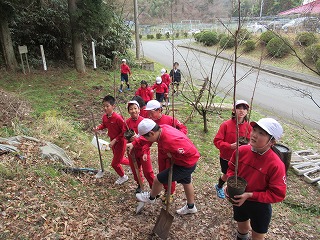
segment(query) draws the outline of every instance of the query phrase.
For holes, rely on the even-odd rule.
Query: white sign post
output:
[[[46,62],[44,51],[43,45],[40,45],[40,48],[42,59],[44,70],[47,71],[47,67]]]
[[[97,67],[96,64],[96,60],[95,49],[95,45],[93,40],[92,42],[92,47],[93,61],[93,67],[95,71]]]
[[[25,71],[23,59],[22,55],[25,54],[25,56],[26,60],[29,73],[30,73],[30,70],[27,56],[28,50],[27,51],[27,46],[25,45],[21,46],[18,46],[18,48],[21,60],[23,72],[25,75]]]

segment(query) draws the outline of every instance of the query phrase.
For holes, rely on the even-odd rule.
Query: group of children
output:
[[[181,81],[181,72],[179,68],[179,64],[180,63],[176,62],[173,64],[173,68],[170,72],[170,74],[168,74],[166,69],[160,69],[161,76],[156,77],[156,81],[152,86],[148,86],[147,80],[143,80],[139,83],[141,84],[137,91],[136,91],[135,95],[140,96],[146,103],[154,98],[154,91],[156,94],[156,100],[167,105],[170,105],[169,98],[169,89],[172,84],[173,88],[173,91],[178,93],[179,84]],[[127,90],[130,90],[129,80],[129,76],[131,73],[130,67],[126,64],[126,59],[123,59],[120,66],[121,76],[121,82],[119,92],[123,92],[123,87],[124,81],[127,86]]]
[[[130,118],[126,120],[121,116],[114,112],[115,100],[112,96],[106,96],[103,100],[103,105],[106,113],[103,117],[101,125],[97,126],[96,130],[107,128],[110,139],[110,143],[114,156],[111,164],[119,176],[115,183],[121,184],[127,181],[128,177],[122,169],[121,164],[130,165],[137,185],[136,192],[136,198],[140,201],[153,204],[164,187],[165,193],[162,197],[165,204],[165,200],[169,173],[171,166],[173,170],[171,191],[169,195],[173,196],[177,182],[183,185],[187,201],[183,207],[176,211],[180,215],[196,213],[198,211],[195,205],[195,196],[191,176],[196,168],[200,155],[196,147],[187,136],[187,127],[175,118],[162,113],[162,106],[160,102],[150,98],[146,101],[137,95],[126,105]],[[249,240],[249,231],[251,230],[252,240],[264,239],[270,223],[272,214],[271,203],[281,202],[286,196],[286,173],[284,164],[276,153],[271,148],[280,138],[283,132],[282,126],[272,118],[263,118],[256,122],[248,122],[247,115],[250,106],[245,100],[237,100],[234,105],[231,118],[221,124],[218,131],[213,140],[214,145],[220,150],[220,163],[222,175],[215,186],[218,198],[229,198],[228,189],[223,187],[228,178],[235,175],[237,165],[237,175],[245,179],[247,183],[245,193],[232,197],[234,218],[237,223],[237,240]],[[150,154],[150,146],[156,141],[158,149],[158,174],[154,175]],[[141,171],[148,182],[150,189],[149,193],[141,190],[134,166],[134,160],[138,165],[140,177],[143,179]],[[134,132],[134,136],[126,140],[123,135],[131,128]],[[129,159],[124,158],[126,148]]]

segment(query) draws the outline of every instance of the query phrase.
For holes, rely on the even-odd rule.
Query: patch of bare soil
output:
[[[31,108],[29,104],[25,101],[16,96],[11,93],[6,92],[0,89],[0,119],[1,119],[0,123],[0,127],[7,126],[11,126],[13,121],[27,120],[31,118],[30,116]]]

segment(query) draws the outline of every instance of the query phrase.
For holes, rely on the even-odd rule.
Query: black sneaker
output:
[[[140,186],[139,184],[135,191],[135,193],[141,193],[142,191]]]

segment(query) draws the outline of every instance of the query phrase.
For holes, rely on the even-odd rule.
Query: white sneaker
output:
[[[120,177],[116,180],[115,184],[120,184],[118,185],[122,184],[128,180],[128,176],[126,175],[122,176],[124,177]]]
[[[180,215],[193,214],[197,212],[197,209],[195,205],[194,206],[193,208],[189,209],[187,205],[186,205],[180,209],[176,211],[178,215],[179,214]]]
[[[155,203],[156,199],[150,200],[150,192],[143,192],[141,193],[137,193],[136,195],[136,199],[137,197],[138,201],[147,203],[151,203],[151,204]]]

